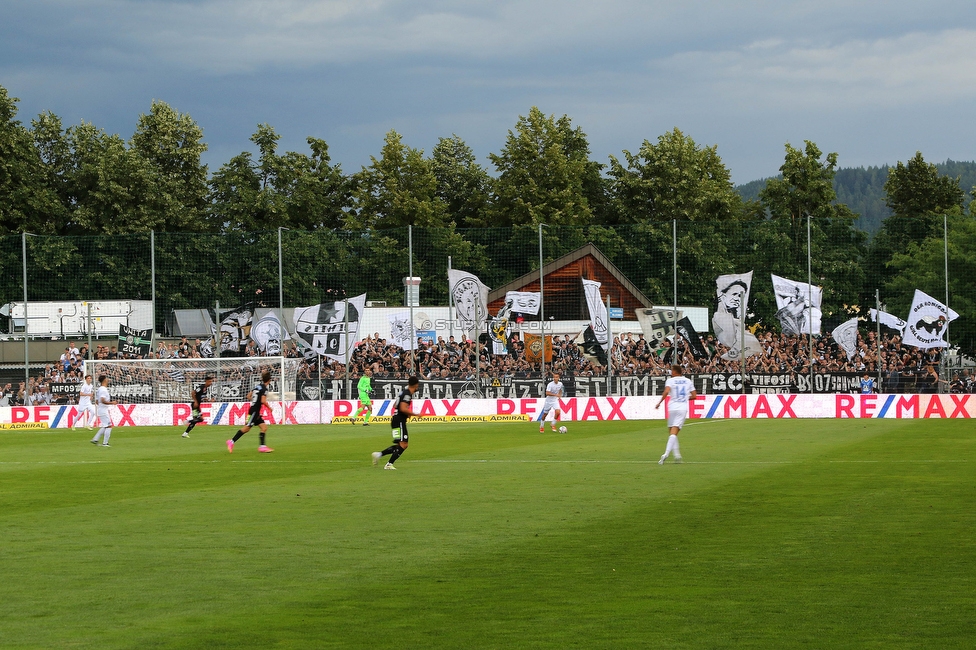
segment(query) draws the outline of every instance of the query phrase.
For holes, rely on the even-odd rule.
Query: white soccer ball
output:
[[[558,430],[560,434],[566,434],[568,431],[567,427],[565,426],[560,426]]]

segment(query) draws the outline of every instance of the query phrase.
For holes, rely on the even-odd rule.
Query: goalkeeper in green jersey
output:
[[[359,397],[359,407],[351,419],[352,423],[355,424],[357,418],[364,413],[364,426],[369,426],[369,422],[372,412],[370,394],[372,391],[371,376],[371,370],[367,367],[364,372],[357,385]]]

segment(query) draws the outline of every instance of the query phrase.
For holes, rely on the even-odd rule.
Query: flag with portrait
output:
[[[488,294],[490,289],[480,281],[478,277],[471,273],[454,269],[448,269],[449,290],[454,306],[459,327],[468,339],[474,340],[485,325],[488,316],[487,301]]]
[[[832,336],[838,345],[843,349],[847,356],[848,360],[852,359],[857,352],[858,326],[858,320],[856,317],[848,320],[835,327],[832,332]]]
[[[730,349],[723,357],[728,360],[741,359],[743,349],[746,357],[761,353],[762,349],[756,337],[744,328],[744,319],[746,318],[753,271],[742,274],[727,274],[719,276],[716,280],[716,288],[717,304],[712,319],[713,330],[718,341]]]
[[[279,317],[275,310],[271,310],[259,318],[257,322],[251,328],[250,337],[257,345],[263,356],[278,356],[282,354],[283,342],[290,338]]]
[[[823,291],[821,287],[802,282],[795,281],[771,274],[777,308],[776,317],[780,322],[783,335],[794,336],[804,334],[820,335],[822,315],[821,307]]]

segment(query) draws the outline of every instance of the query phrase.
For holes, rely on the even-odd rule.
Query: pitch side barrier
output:
[[[817,395],[778,394],[722,395],[700,395],[690,406],[690,419],[886,418],[895,419],[970,418],[976,416],[976,399],[967,394],[851,394]],[[544,399],[531,397],[512,399],[416,399],[413,403],[420,417],[417,423],[524,422],[539,420]],[[564,421],[660,420],[666,417],[668,404],[656,411],[657,397],[612,396],[608,397],[573,397],[559,400]],[[321,424],[348,425],[357,405],[352,400],[294,401],[274,402],[266,411],[265,418],[270,424]],[[63,429],[74,425],[79,412],[76,406],[34,406],[30,407],[0,407],[0,430]],[[190,416],[189,404],[123,404],[111,406],[110,411],[115,426],[182,426]],[[244,402],[203,404],[202,409],[206,424],[240,426],[246,421],[248,404]],[[393,400],[379,399],[374,401],[374,414],[378,423],[387,422],[393,407]]]
[[[837,373],[807,374],[785,373],[746,373],[744,393],[749,394],[782,394],[791,393],[810,394],[812,382],[814,394],[850,393],[859,391],[863,373]],[[604,397],[608,396],[649,397],[662,395],[667,377],[643,375],[639,376],[614,376],[610,378],[609,391],[606,377],[590,377],[562,378],[567,397]],[[502,399],[539,398],[544,397],[545,381],[537,379],[501,378],[484,378],[481,382],[481,397]],[[420,397],[426,399],[465,399],[478,397],[478,384],[473,380],[425,380],[421,383]],[[300,400],[335,400],[356,399],[356,393],[346,394],[346,382],[342,380],[322,380],[298,379],[295,396]],[[743,380],[739,373],[715,373],[687,375],[701,394],[743,394]],[[883,377],[881,387],[888,393],[919,393],[936,392],[934,383],[926,383],[913,376]],[[389,380],[380,378],[373,381],[374,397],[382,399],[394,399],[406,386],[406,380]]]

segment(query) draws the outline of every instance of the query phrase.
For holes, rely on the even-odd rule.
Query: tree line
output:
[[[31,299],[98,298],[121,288],[146,294],[148,232],[156,232],[162,317],[171,308],[196,308],[260,296],[277,305],[277,229],[286,227],[284,292],[287,304],[310,304],[338,290],[398,301],[407,265],[407,226],[413,226],[414,274],[431,279],[422,286],[424,300],[446,301],[445,259],[451,255],[454,266],[478,272],[493,287],[538,267],[538,228],[541,223],[546,262],[591,241],[598,245],[651,300],[667,305],[672,299],[672,220],[678,220],[678,286],[682,303],[712,305],[715,275],[748,269],[804,280],[807,273],[807,218],[810,222],[813,281],[825,287],[825,313],[840,316],[872,306],[876,288],[894,313],[906,313],[915,286],[938,297],[944,295],[943,218],[950,222],[949,260],[951,306],[964,315],[952,338],[972,350],[976,337],[970,252],[976,249],[976,228],[960,178],[945,176],[920,153],[887,169],[883,198],[890,213],[871,240],[855,226],[859,215],[836,198],[837,153],[823,153],[814,142],[786,146],[779,177],[765,180],[754,199],[742,199],[715,146],[702,146],[677,128],[601,162],[593,159],[585,132],[567,116],[548,115],[533,106],[509,131],[500,152],[489,154],[492,171],[479,164],[471,148],[457,135],[440,138],[429,154],[406,144],[395,130],[386,134],[380,152],[358,171],[347,173],[331,159],[326,141],[309,137],[306,152],[281,152],[278,132],[261,123],[250,138],[254,151],[242,151],[211,173],[201,158],[207,147],[200,125],[164,102],[154,101],[128,141],[87,122],[66,127],[57,115],[45,111],[26,125],[17,119],[17,101],[0,86],[0,236],[24,232],[55,237],[30,238],[32,276],[52,277]],[[17,300],[20,237],[0,237],[0,291]],[[753,291],[755,319],[775,328],[772,292]]]

